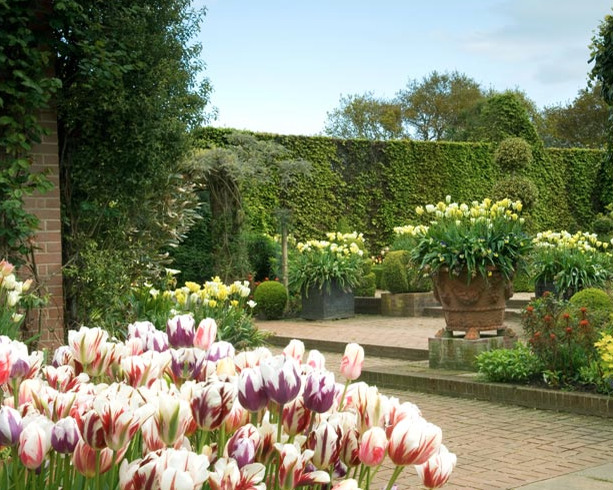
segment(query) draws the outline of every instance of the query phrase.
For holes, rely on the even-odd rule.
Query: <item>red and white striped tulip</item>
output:
[[[358,484],[356,480],[351,478],[347,478],[347,479],[342,480],[334,485],[331,490],[360,490]]]
[[[311,419],[311,413],[306,407],[302,397],[296,397],[293,401],[288,403],[283,406],[282,419],[283,428],[288,435],[294,436],[303,432],[308,426]]]
[[[95,361],[100,352],[102,345],[106,343],[108,338],[108,333],[104,330],[98,327],[90,328],[83,326],[77,331],[72,330],[68,332],[68,342],[73,358],[85,367]]]
[[[307,447],[315,452],[311,460],[315,467],[320,470],[327,470],[337,459],[339,455],[341,439],[341,432],[338,427],[325,421],[321,421],[315,429],[311,431],[306,442]]]
[[[72,458],[73,465],[77,472],[88,478],[91,478],[97,475],[97,469],[99,474],[104,474],[113,466],[113,452],[110,448],[105,448],[99,451],[96,450],[87,444],[83,439],[79,439],[73,453]],[[119,462],[125,453],[125,451],[120,452],[116,457],[116,462]],[[98,469],[96,463],[96,454],[100,452]]]
[[[439,448],[438,452],[432,456],[424,464],[414,466],[417,473],[426,488],[439,488],[447,483],[456,464],[457,458],[455,454],[448,451],[446,447],[442,444]]]
[[[0,343],[0,385],[7,383],[9,379],[10,371],[11,367],[10,363],[11,357],[10,358],[11,346],[7,343]]]
[[[184,435],[190,424],[193,420],[189,403],[185,400],[170,395],[162,392],[158,398],[158,406],[154,415],[160,439],[168,446],[173,446],[183,440]]]
[[[184,449],[177,450],[170,448],[161,452],[160,456],[156,463],[156,478],[159,479],[160,490],[200,490],[208,477],[209,460],[207,456]]]
[[[341,361],[340,370],[341,374],[348,380],[352,381],[358,379],[361,373],[364,360],[364,349],[359,345],[355,343],[348,343]]]
[[[103,449],[107,447],[105,436],[105,431],[103,426],[102,417],[93,408],[84,413],[82,417],[76,417],[77,422],[79,427],[81,436],[86,444],[95,450]]]
[[[396,424],[393,429],[389,440],[388,453],[390,458],[395,465],[419,465],[425,463],[432,456],[437,453],[442,441],[442,432],[439,427],[422,419],[415,419],[413,420],[405,419]]]
[[[215,463],[214,470],[210,472],[208,481],[212,490],[266,490],[266,486],[262,481],[265,475],[265,466],[259,463],[254,463],[248,464],[240,468],[234,459],[221,458]]]
[[[250,420],[250,414],[239,402],[236,397],[229,412],[224,421],[224,427],[227,434],[233,433],[241,427],[248,423]]]
[[[384,429],[377,427],[372,427],[363,434],[361,439],[359,453],[359,458],[362,463],[368,466],[374,467],[380,465],[384,459],[386,455],[388,445],[388,441]]]
[[[236,395],[235,389],[233,384],[225,382],[213,382],[206,385],[194,395],[190,403],[192,415],[197,425],[201,428],[209,431],[217,429],[221,425],[233,406]]]
[[[156,480],[156,465],[159,458],[159,452],[150,451],[144,458],[135,460],[129,463],[126,459],[122,461],[119,471],[119,484],[120,490],[152,490],[159,484]]]
[[[325,370],[325,358],[321,352],[314,349],[309,351],[309,352],[306,364],[315,370],[321,370],[321,371]]]
[[[118,451],[126,447],[139,429],[141,424],[141,420],[138,414],[123,402],[118,400],[105,400],[97,409],[100,415],[106,446],[116,451]]]
[[[313,456],[313,451],[308,449],[302,451],[293,444],[284,444],[278,443],[274,445],[280,455],[280,464],[278,470],[278,480],[280,487],[284,490],[290,490],[303,485],[312,485],[318,483],[325,484],[330,482],[330,475],[325,471],[317,471],[307,472],[307,465]]]
[[[355,467],[359,466],[361,462],[359,457],[360,435],[357,429],[353,428],[345,431],[341,440],[340,449],[340,460],[348,467]]]
[[[208,350],[215,341],[217,336],[217,324],[213,318],[206,318],[201,320],[196,330],[193,344],[194,346],[203,350]]]
[[[45,459],[51,447],[51,432],[53,424],[50,420],[41,415],[32,415],[34,416],[24,418],[23,423],[24,427],[19,437],[19,446],[18,451],[19,457],[23,465],[29,469],[35,469],[39,468]]]
[[[303,342],[296,339],[292,339],[289,343],[283,350],[283,355],[287,357],[296,360],[300,364],[302,361],[303,356],[305,352],[305,347]]]

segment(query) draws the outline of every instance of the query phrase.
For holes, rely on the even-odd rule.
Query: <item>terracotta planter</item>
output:
[[[496,270],[492,271],[492,276],[485,278],[479,275],[467,282],[467,275],[450,276],[448,270],[440,269],[433,277],[435,298],[440,302],[445,315],[446,329],[450,334],[454,331],[464,331],[466,339],[478,339],[481,331],[496,330],[504,330],[503,326],[506,304],[506,300],[512,296],[513,292],[512,283]]]
[[[354,316],[354,296],[352,291],[347,291],[343,289],[334,281],[329,289],[325,286],[321,289],[314,287],[310,288],[307,294],[303,293],[302,298],[302,302],[301,317],[308,320],[327,320],[334,319],[349,318]]]

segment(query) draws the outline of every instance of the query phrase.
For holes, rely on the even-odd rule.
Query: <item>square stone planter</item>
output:
[[[354,296],[352,291],[346,291],[334,282],[328,290],[326,286],[321,289],[314,287],[310,288],[307,294],[303,293],[302,298],[302,304],[301,317],[308,320],[325,320],[349,318],[354,316]]]
[[[381,313],[383,316],[402,317],[414,317],[423,316],[424,308],[436,305],[437,303],[432,292],[399,293],[381,293]]]

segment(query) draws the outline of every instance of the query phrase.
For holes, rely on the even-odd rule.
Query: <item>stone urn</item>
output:
[[[490,270],[488,278],[478,275],[468,281],[467,274],[462,274],[458,276],[450,275],[447,268],[442,268],[432,276],[434,287],[435,298],[442,306],[446,323],[444,335],[451,336],[455,330],[465,332],[465,339],[470,340],[480,339],[480,332],[492,330],[503,331],[505,327],[503,325],[507,300],[513,295],[513,287],[511,281],[496,270]]]

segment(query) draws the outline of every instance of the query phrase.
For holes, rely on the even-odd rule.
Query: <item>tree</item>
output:
[[[611,107],[613,102],[613,94],[612,90],[613,78],[613,19],[612,15],[607,15],[604,20],[600,23],[598,33],[592,38],[592,42],[590,46],[591,56],[589,63],[595,63],[589,75],[589,80],[592,82],[596,81],[601,83],[601,94],[606,103]]]
[[[422,140],[437,140],[444,139],[447,131],[460,125],[466,112],[476,105],[484,96],[479,84],[467,76],[456,71],[441,74],[434,70],[432,73],[421,80],[410,80],[405,88],[398,92],[396,100],[401,107],[403,123],[409,133]]]
[[[116,303],[132,282],[160,271],[166,260],[163,249],[178,244],[196,218],[197,199],[192,185],[183,178],[182,162],[190,149],[189,128],[201,123],[210,88],[208,81],[198,82],[197,77],[203,65],[198,59],[200,46],[190,43],[204,17],[204,11],[193,11],[188,0],[65,0],[54,2],[55,15],[51,22],[56,34],[56,72],[62,83],[57,102],[63,218],[63,244],[68,324],[90,322],[97,311],[101,324],[112,313],[122,322],[121,304]]]
[[[329,136],[345,139],[358,139],[381,140],[395,139],[403,137],[403,128],[401,122],[401,109],[396,103],[375,97],[372,92],[368,92],[363,95],[349,95],[340,97],[339,107],[327,113],[327,120],[323,133]]]
[[[565,105],[557,105],[544,108],[542,112],[543,123],[539,129],[542,138],[546,146],[555,147],[573,147],[602,148],[606,147],[610,136],[609,121],[611,110],[602,97],[600,84],[593,84],[593,86],[580,90],[574,101]]]

